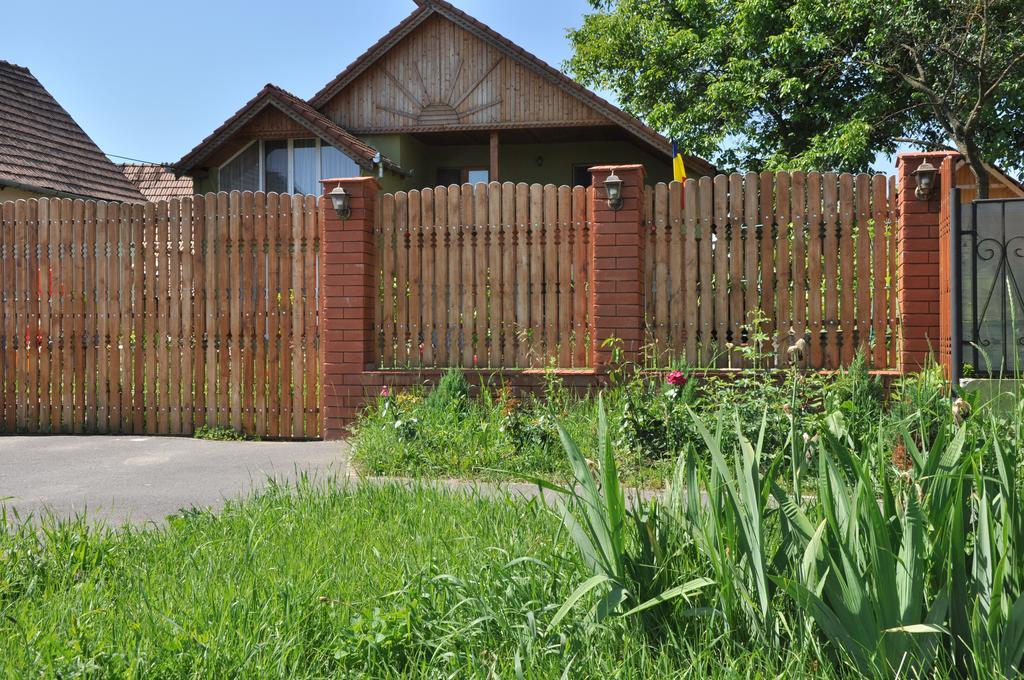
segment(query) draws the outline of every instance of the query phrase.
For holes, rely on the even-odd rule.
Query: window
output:
[[[316,139],[254,141],[219,168],[220,191],[259,191],[300,194],[319,194],[321,190],[320,180],[325,178],[356,177],[360,175],[360,168],[355,161],[341,151]]]
[[[264,175],[263,190],[268,192],[287,193],[289,184],[288,179],[289,174],[288,141],[267,141],[263,143],[264,149]]]
[[[334,147],[326,145],[322,145],[320,149],[321,157],[321,179],[356,177],[360,175],[360,168],[352,159],[338,150]]]
[[[318,171],[317,152],[317,140],[295,140],[293,144],[291,193],[300,194],[309,194],[320,193],[320,175]]]
[[[220,190],[228,192],[238,190],[250,190],[254,187],[258,187],[260,182],[260,149],[258,143],[253,143],[220,168]]]
[[[454,184],[458,184],[471,183],[472,184],[489,182],[489,170],[485,168],[473,167],[468,168],[439,168],[437,171],[437,184],[440,186],[448,186]]]
[[[466,181],[471,184],[484,183],[489,182],[489,170],[485,169],[468,169],[466,173]]]

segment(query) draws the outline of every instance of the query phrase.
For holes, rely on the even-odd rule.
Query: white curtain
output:
[[[326,144],[322,144],[321,149],[322,179],[342,178],[359,177],[361,174],[359,166],[349,157],[337,149]]]

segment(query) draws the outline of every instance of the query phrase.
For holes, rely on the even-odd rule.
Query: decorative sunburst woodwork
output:
[[[491,62],[489,66],[480,68],[468,87],[460,91],[458,88],[460,77],[466,67],[465,61],[457,54],[453,54],[451,59],[456,60],[454,71],[455,75],[448,87],[439,79],[432,83],[425,79],[417,64],[415,68],[419,89],[423,90],[420,97],[413,90],[413,83],[403,82],[383,66],[381,70],[404,97],[410,108],[397,108],[378,103],[375,108],[403,117],[419,126],[432,127],[458,124],[477,113],[490,109],[501,104],[503,100],[499,97],[485,103],[461,110],[461,106],[483,85],[486,80],[502,62],[503,57],[499,56]]]

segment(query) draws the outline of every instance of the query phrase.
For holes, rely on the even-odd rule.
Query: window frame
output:
[[[325,179],[322,177],[323,171],[322,148],[325,143],[318,137],[299,137],[301,138],[275,139],[256,139],[245,145],[217,167],[218,175],[218,187],[220,191],[220,174],[223,168],[231,163],[254,144],[258,144],[258,166],[259,188],[250,191],[265,191],[265,142],[270,141],[274,142],[287,141],[287,146],[288,175],[286,185],[293,189],[295,180],[294,169],[294,142],[298,139],[315,139],[315,155],[316,173],[320,180]],[[355,160],[341,148],[336,150],[348,158],[359,167]],[[297,195],[289,190],[288,195]]]

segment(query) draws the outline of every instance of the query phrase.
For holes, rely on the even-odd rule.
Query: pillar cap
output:
[[[646,170],[644,165],[640,164],[632,164],[616,165],[607,164],[589,167],[589,171],[592,173],[596,172],[629,171],[638,171],[645,174]]]
[[[896,165],[898,167],[908,162],[913,161],[929,159],[943,159],[949,157],[958,158],[962,155],[958,151],[952,150],[940,150],[938,151],[925,151],[903,152],[897,154]]]
[[[367,186],[379,191],[380,185],[376,177],[368,176],[363,177],[341,178],[332,178],[320,180],[323,188],[323,193],[325,194],[338,185],[355,186]]]

